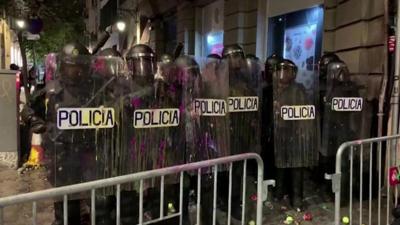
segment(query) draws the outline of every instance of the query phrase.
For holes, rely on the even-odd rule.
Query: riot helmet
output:
[[[214,54],[211,54],[207,55],[206,62],[206,64],[211,63],[215,64],[219,64],[222,58],[220,55],[216,54],[212,53]]]
[[[106,48],[104,49],[103,49],[97,53],[98,56],[109,57],[122,57],[122,56],[116,49],[112,48]]]
[[[256,55],[252,54],[246,54],[246,59],[251,59],[257,61],[259,61],[259,59]]]
[[[128,67],[129,70],[131,74],[135,79],[140,77],[152,82],[154,80],[154,76],[156,69],[156,60],[154,51],[147,45],[142,44],[138,44],[131,47],[126,56],[126,60]]]
[[[343,61],[339,60],[329,64],[327,70],[327,75],[328,81],[339,82],[345,82],[349,80],[349,71],[347,66]]]
[[[266,61],[265,63],[264,80],[269,83],[272,83],[272,77],[274,72],[276,68],[283,60],[283,58],[282,57],[277,55],[278,54],[274,54],[270,56],[269,56]]]
[[[326,80],[327,72],[329,63],[333,62],[340,61],[340,59],[336,54],[332,53],[327,53],[320,58],[319,63],[319,74],[320,80]]]
[[[65,83],[71,84],[75,84],[84,81],[89,78],[90,60],[90,54],[86,47],[81,44],[76,42],[77,43],[70,43],[64,46],[60,54],[59,61],[60,59],[60,76],[61,80]]]
[[[244,65],[242,64],[245,58],[244,52],[242,48],[237,44],[231,44],[233,45],[228,45],[224,47],[222,54],[223,59],[227,59],[228,60],[230,69],[239,69]]]
[[[288,85],[296,79],[296,76],[298,68],[297,67],[293,61],[286,59],[285,58],[282,62],[277,65],[276,69],[276,73],[275,75],[280,85]]]
[[[95,72],[97,72],[105,76],[114,75],[112,76],[117,75],[120,73],[123,68],[123,63],[121,54],[116,50],[112,48],[106,48],[97,53],[97,57],[94,60],[93,68]]]
[[[197,82],[200,77],[200,72],[198,63],[191,57],[186,55],[182,56],[181,56],[176,60],[176,64],[178,71],[178,79],[183,86],[184,86],[186,90],[191,91],[192,91],[198,87],[198,83]]]

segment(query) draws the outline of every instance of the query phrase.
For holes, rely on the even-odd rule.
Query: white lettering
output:
[[[58,129],[64,130],[81,129],[86,129],[109,128],[113,128],[115,121],[114,112],[114,108],[105,108],[102,107],[98,108],[59,108],[57,111],[57,125]]]
[[[332,105],[332,110],[335,111],[362,111],[363,103],[363,99],[361,98],[342,97],[341,97],[333,98],[331,103]]]
[[[292,106],[282,106],[281,109],[281,116],[283,120],[311,120],[315,119],[316,112],[315,110],[315,106],[313,105],[294,105]]]
[[[179,109],[175,108],[167,108],[163,109],[145,109],[135,110],[134,114],[133,123],[134,128],[148,128],[165,127],[178,126],[179,124],[179,117],[180,119]]]
[[[226,101],[222,99],[195,99],[193,103],[194,107],[195,113],[201,116],[225,116],[226,114],[227,107],[226,106]]]
[[[243,97],[229,97],[228,100],[228,111],[231,112],[241,112],[258,111],[259,100],[257,96],[245,96]]]

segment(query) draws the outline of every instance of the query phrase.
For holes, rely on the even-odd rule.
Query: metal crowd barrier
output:
[[[248,160],[256,160],[258,166],[257,183],[257,206],[256,225],[262,225],[262,209],[263,161],[259,155],[252,153],[242,154],[210,160],[165,168],[105,179],[72,185],[54,188],[35,192],[0,198],[0,225],[4,225],[4,208],[8,206],[32,202],[32,224],[37,225],[37,201],[47,199],[58,197],[63,197],[64,225],[68,225],[68,195],[79,193],[87,191],[91,191],[91,224],[96,225],[95,216],[96,212],[95,203],[95,193],[96,189],[113,186],[116,186],[116,224],[120,225],[121,201],[120,196],[121,188],[121,184],[137,181],[140,181],[139,202],[139,219],[138,224],[149,224],[179,216],[180,225],[182,225],[183,191],[183,182],[184,172],[197,170],[198,177],[197,184],[197,224],[200,224],[201,169],[206,168],[213,168],[214,184],[213,189],[214,193],[213,202],[213,224],[216,224],[217,194],[217,181],[218,165],[224,164],[229,165],[229,174],[228,207],[227,224],[231,225],[231,210],[232,178],[232,168],[233,162],[244,161],[243,172],[243,198],[244,200],[246,195],[246,169]],[[160,217],[153,220],[144,222],[143,217],[143,181],[144,179],[161,177],[160,210]],[[173,174],[180,174],[180,184],[179,211],[165,217],[163,212],[164,198],[164,176]],[[245,201],[243,200],[242,206],[242,219],[241,224],[244,225],[245,221]]]
[[[391,187],[389,180],[389,171],[391,167],[398,166],[397,159],[397,146],[400,135],[390,136],[359,140],[343,143],[339,148],[336,157],[336,165],[335,174],[331,175],[332,183],[332,189],[335,194],[335,205],[334,224],[339,225],[343,223],[351,224],[360,224],[379,225],[384,224],[389,225],[391,222],[391,209],[397,205],[398,193],[398,189],[397,185]],[[348,193],[343,194],[349,194],[348,204],[341,206],[341,198],[343,197],[342,188],[347,186],[347,182],[349,186]],[[348,181],[344,178],[343,173],[348,173]],[[354,184],[357,184],[359,191],[353,188]],[[382,158],[386,152],[386,157],[383,163]],[[353,203],[354,197],[359,202]],[[363,194],[366,188],[369,192]],[[366,195],[368,195],[368,200],[364,200]],[[364,168],[364,164],[370,164],[366,165],[367,171]],[[372,170],[375,163],[376,169]],[[363,179],[367,179],[366,183]],[[346,169],[346,164],[349,165]],[[365,203],[365,208],[362,207]]]

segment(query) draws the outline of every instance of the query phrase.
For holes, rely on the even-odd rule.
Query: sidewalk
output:
[[[2,197],[46,189],[51,188],[45,177],[46,173],[44,167],[37,170],[28,171],[24,174],[19,174],[16,170],[0,164],[0,176],[1,180],[0,185],[0,197]],[[6,207],[4,210],[4,225],[23,225],[32,224],[31,216],[32,216],[32,204],[23,204],[21,205]],[[43,201],[38,203],[37,208],[37,224],[42,225],[50,225],[53,220],[53,206],[51,201]]]

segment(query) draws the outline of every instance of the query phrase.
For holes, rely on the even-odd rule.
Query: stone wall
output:
[[[365,91],[366,97],[371,100],[379,96],[380,82],[384,69],[384,29],[384,4],[382,0],[325,0],[325,14],[324,27],[323,48],[325,52],[335,52],[348,66],[354,80],[365,87]]]
[[[253,1],[233,0],[225,0],[224,9],[224,43],[225,45],[237,43],[241,45],[246,53],[256,54],[257,22],[257,11],[258,1],[252,0]]]

